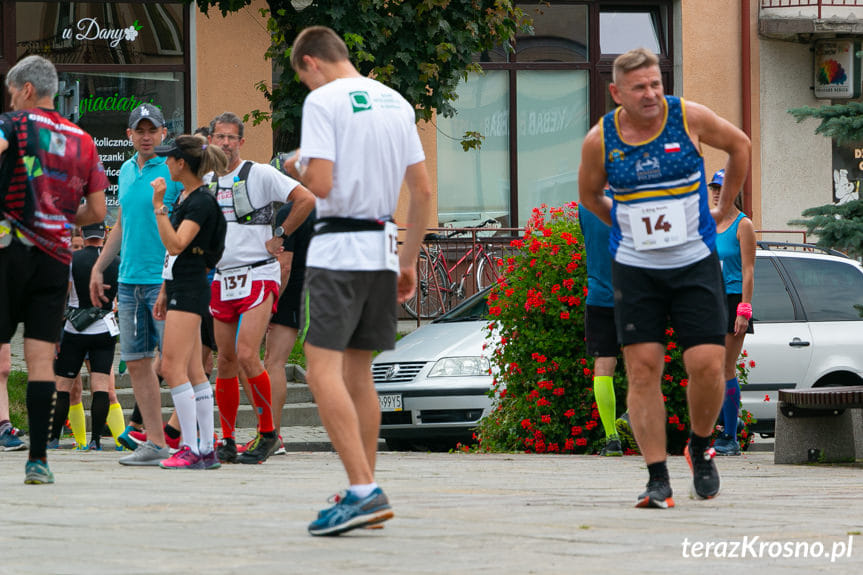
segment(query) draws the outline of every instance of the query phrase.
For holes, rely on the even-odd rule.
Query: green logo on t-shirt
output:
[[[367,92],[363,91],[356,91],[349,94],[351,101],[354,113],[372,109],[371,101]]]

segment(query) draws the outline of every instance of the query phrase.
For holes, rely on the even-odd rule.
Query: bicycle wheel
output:
[[[498,267],[495,261],[495,257],[491,254],[486,253],[479,261],[477,267],[476,279],[477,289],[479,291],[496,283],[499,276]]]
[[[402,304],[405,309],[413,318],[429,319],[439,316],[445,309],[446,293],[449,285],[446,274],[437,261],[430,262],[426,253],[421,252],[418,259],[417,288],[414,295]]]

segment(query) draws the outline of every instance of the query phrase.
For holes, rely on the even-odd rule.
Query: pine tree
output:
[[[815,234],[817,238],[816,246],[840,250],[858,259],[863,257],[863,200],[854,200],[840,205],[830,204],[807,209],[801,212],[805,219],[790,220],[789,225],[805,225],[808,234]],[[798,122],[811,118],[817,119],[821,122],[814,132],[834,139],[839,145],[863,139],[863,102],[850,102],[849,103],[829,105],[816,108],[808,106],[789,110]]]

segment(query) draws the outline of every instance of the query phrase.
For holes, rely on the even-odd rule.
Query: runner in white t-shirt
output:
[[[395,342],[397,301],[404,301],[416,288],[416,259],[429,216],[431,187],[415,122],[415,110],[400,94],[378,82],[361,76],[348,59],[346,44],[329,28],[313,27],[302,30],[293,45],[291,62],[301,81],[312,90],[303,106],[300,179],[317,197],[318,224],[308,250],[305,286],[305,316],[300,319],[307,362],[307,381],[314,395],[323,424],[346,469],[351,488],[334,506],[321,511],[309,527],[311,535],[335,535],[356,528],[379,523],[394,516],[387,497],[373,480],[381,411],[370,371],[373,350],[393,348]],[[410,191],[404,244],[397,250],[397,229],[392,221],[403,180]]]
[[[282,236],[293,232],[314,208],[315,200],[309,191],[268,164],[245,162],[240,159],[244,125],[238,116],[226,111],[211,122],[209,140],[224,151],[229,161],[229,173],[213,181],[212,173],[204,179],[214,191],[227,223],[224,254],[217,265],[211,288],[210,312],[214,320],[214,333],[218,351],[218,376],[216,380],[216,398],[219,409],[223,437],[217,453],[222,462],[262,463],[278,448],[278,437],[273,425],[270,379],[260,358],[260,348],[271,315],[276,309],[279,294],[280,266],[275,256],[282,250]],[[255,405],[258,421],[258,435],[252,447],[238,456],[233,434],[239,403],[239,369],[247,376],[251,402]],[[284,202],[293,201],[294,209],[286,221],[273,233],[274,202]]]

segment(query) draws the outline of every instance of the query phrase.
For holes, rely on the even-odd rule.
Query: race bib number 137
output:
[[[641,251],[671,247],[685,243],[687,239],[687,223],[683,204],[679,202],[658,204],[653,202],[642,205],[634,206],[629,214],[630,222],[635,249]]]

